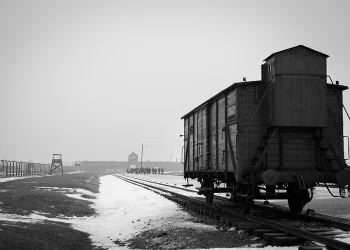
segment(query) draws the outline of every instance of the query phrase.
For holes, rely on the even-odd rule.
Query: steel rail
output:
[[[195,197],[189,197],[167,190],[163,189],[159,187],[156,187],[143,183],[138,182],[119,175],[114,175],[117,177],[124,180],[134,184],[139,183],[139,186],[142,185],[149,187],[152,189],[157,189],[171,194],[190,201],[201,204],[199,205],[210,207],[211,209],[215,209],[222,212],[226,212],[230,213],[234,216],[250,221],[261,224],[280,230],[289,234],[297,236],[306,239],[318,242],[323,244],[327,246],[330,246],[336,249],[342,250],[346,250],[350,249],[350,244],[337,240],[323,236],[303,230],[297,228],[289,227],[279,223],[273,222],[270,220],[258,217],[251,215],[243,214],[239,214],[233,213],[233,209],[225,208],[215,205],[209,205],[204,202],[194,198]]]
[[[173,186],[169,184],[163,183],[158,182],[146,179],[140,178],[141,177],[137,177],[131,176],[133,177],[128,176],[128,177],[137,179],[143,181],[145,181],[161,185],[166,186],[167,186],[178,189],[190,192],[194,192],[197,193],[197,191],[185,188]]]
[[[246,219],[255,222],[264,224],[274,228],[285,232],[291,234],[310,240],[318,242],[337,249],[344,250],[349,250],[350,248],[350,244],[330,238],[316,234],[303,230],[291,227],[289,227],[279,223],[273,222],[270,220],[249,215],[244,215]]]
[[[125,180],[129,182],[137,183],[142,185],[150,188],[150,189],[154,189],[159,190],[163,192],[169,193],[172,195],[180,197],[180,198],[189,200],[194,201],[194,200],[202,205],[208,205],[203,201],[202,201],[197,198],[193,197],[189,197],[172,191],[160,188],[161,187],[156,187],[151,185],[139,182],[136,181],[125,177],[123,177],[120,175],[117,174],[113,176],[115,176],[121,179]],[[160,194],[163,195],[164,197],[164,194]],[[138,186],[140,186],[139,184]]]
[[[277,207],[267,207],[263,205],[257,204],[253,204],[254,207],[263,210],[267,212],[273,212],[281,214],[287,217],[291,217],[292,215],[296,219],[302,220],[309,221],[324,223],[325,225],[335,227],[343,230],[350,231],[350,223],[346,223],[339,221],[337,221],[330,219],[318,217],[322,215],[315,214],[317,215],[313,216],[312,216],[304,214],[296,214],[298,215],[293,214],[289,211],[287,211]],[[157,184],[190,192],[197,192],[197,191],[184,188],[178,187],[168,184],[141,178],[139,177],[131,176],[127,176],[130,178],[134,178],[143,181]],[[225,201],[229,201],[229,198],[227,198],[220,196],[215,195],[214,198],[218,200]]]

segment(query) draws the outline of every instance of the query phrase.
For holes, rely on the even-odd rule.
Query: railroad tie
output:
[[[228,226],[238,227],[238,223],[240,223],[243,221],[240,219],[227,219],[226,221],[225,219],[225,224]]]
[[[273,245],[280,246],[293,246],[298,245],[304,242],[306,240],[301,239],[300,237],[290,236],[284,236],[286,237],[280,236],[282,237],[273,237],[272,240]]]
[[[321,246],[300,246],[299,245],[298,250],[325,250],[325,247]]]
[[[283,232],[280,232],[276,233],[263,233],[262,236],[263,239],[268,242],[271,243],[273,238],[278,237],[284,237],[288,236],[288,234]]]
[[[210,212],[214,211],[213,210],[209,210],[205,208],[201,208],[200,211],[200,213],[206,216],[209,216]]]
[[[220,218],[220,222],[226,224],[227,226],[227,221],[230,221],[231,223],[234,222],[242,222],[242,220],[237,218],[237,217],[228,216],[224,216]]]
[[[281,231],[267,227],[265,226],[266,227],[261,227],[253,229],[252,232],[252,233],[254,236],[262,238],[265,232],[266,233],[281,233]]]
[[[249,230],[258,229],[256,228],[264,227],[261,224],[249,222],[240,222],[242,223],[237,223],[237,226],[239,230],[244,230],[248,232],[249,234]]]
[[[231,215],[229,214],[221,213],[216,211],[214,212],[209,212],[209,216],[216,219],[216,220],[220,221],[220,218],[223,217],[227,217]]]
[[[337,231],[328,231],[330,232],[325,232],[317,233],[318,235],[325,236],[335,236],[343,234],[343,232]]]
[[[302,228],[303,230],[314,233],[323,232],[334,231],[334,229],[326,228]]]

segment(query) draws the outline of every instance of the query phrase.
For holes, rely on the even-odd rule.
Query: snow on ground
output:
[[[93,217],[68,217],[48,218],[40,212],[36,212],[28,216],[22,216],[11,214],[4,214],[0,213],[0,220],[9,221],[13,222],[17,221],[37,223],[46,220],[71,223],[74,228],[89,233],[95,245],[112,249],[127,249],[127,247],[116,246],[113,242],[117,240],[124,241],[129,239],[144,230],[159,228],[165,229],[170,226],[197,228],[199,227],[203,230],[216,230],[215,227],[189,221],[190,215],[180,209],[178,205],[151,191],[121,180],[113,176],[104,176],[100,178],[100,193],[95,194],[83,189],[37,187],[41,189],[48,189],[62,192],[71,197],[79,199],[86,199],[80,196],[86,194],[96,197],[92,206],[96,210],[97,215]],[[321,187],[317,187],[314,194],[314,200],[307,205],[306,208],[313,208],[317,212],[321,211],[327,214],[339,214],[350,218],[349,199],[334,198],[330,196],[325,188]],[[146,176],[138,175],[138,177],[159,181],[178,186],[186,183],[182,176],[159,175],[148,175]],[[26,176],[24,177],[13,177],[1,179],[6,181],[31,177],[41,177],[39,176]],[[269,246],[264,249],[297,249],[297,247],[273,247]],[[200,185],[194,180],[188,180],[195,186],[188,188],[194,190]],[[280,205],[287,205],[286,201],[272,201]],[[337,202],[337,209],[335,209],[334,202]],[[241,250],[253,248],[248,248],[236,248]],[[233,248],[219,248],[222,249],[235,249]],[[349,239],[341,239],[345,242]],[[331,190],[336,192],[336,188]]]
[[[178,224],[184,226],[201,227],[209,229],[207,225],[203,225],[196,223],[183,223],[191,216],[186,213],[181,211],[176,204],[150,191],[123,181],[113,176],[105,176],[100,178],[100,192],[97,197],[94,207],[99,215],[86,221],[74,221],[73,226],[80,230],[90,233],[92,240],[100,246],[105,247],[109,247],[109,249],[120,249],[120,246],[116,247],[113,241],[118,240],[123,241],[129,239],[134,235],[140,232],[141,230],[164,227]],[[208,230],[216,230],[213,226]]]
[[[90,233],[92,240],[100,246],[105,247],[109,247],[109,249],[121,249],[121,246],[115,246],[113,242],[117,239],[123,241],[129,239],[143,230],[148,230],[156,228],[160,228],[165,229],[169,226],[188,227],[193,228],[198,227],[204,230],[217,230],[213,226],[187,221],[191,217],[188,213],[181,211],[178,205],[151,191],[121,180],[113,176],[105,176],[100,178],[101,184],[99,193],[94,207],[99,215],[96,217],[85,220],[75,220],[73,223],[74,228]],[[297,249],[297,247],[279,247],[273,248],[269,246],[264,249]],[[236,248],[242,250],[253,248]],[[235,248],[226,248],[230,250]]]
[[[95,196],[93,208],[96,209],[97,215],[92,217],[69,217],[47,218],[44,213],[36,212],[28,216],[22,216],[11,214],[4,214],[0,213],[0,220],[17,222],[15,221],[37,223],[46,220],[71,223],[73,228],[89,233],[95,245],[111,249],[127,249],[129,248],[116,245],[112,242],[117,240],[124,241],[131,238],[142,231],[158,228],[166,229],[171,226],[195,228],[212,231],[217,230],[214,226],[190,222],[191,215],[181,210],[178,205],[151,191],[121,180],[113,176],[104,176],[100,178],[100,193],[92,195],[89,191],[76,189],[77,195],[83,193]],[[269,247],[264,249],[281,250],[293,250],[298,247]],[[245,248],[237,248],[241,250],[254,249],[250,247]],[[222,249],[235,249],[235,248],[219,248]],[[55,189],[61,190],[59,187]]]
[[[69,174],[82,173],[86,171],[75,171],[77,172],[73,172],[63,173],[65,174]]]
[[[30,176],[14,177],[0,178],[0,182],[5,182],[15,180],[28,178],[41,177],[43,176],[40,175],[30,175]]]

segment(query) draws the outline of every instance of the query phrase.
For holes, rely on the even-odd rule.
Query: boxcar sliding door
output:
[[[215,102],[211,104],[210,111],[210,154],[210,169],[213,170],[217,169],[216,158],[217,158],[216,149],[217,140],[216,139],[217,135],[216,116],[217,115],[216,108],[216,102]]]
[[[237,89],[230,91],[227,95],[226,111],[227,115],[226,122],[227,129],[226,130],[226,139],[227,137],[226,144],[227,150],[226,155],[228,172],[234,172],[236,171],[235,167],[237,164],[237,157],[236,159],[237,153],[236,141],[237,129]]]
[[[217,130],[218,136],[218,159],[217,161],[218,165],[218,169],[221,171],[225,170],[226,160],[225,153],[225,143],[226,139],[225,137],[225,133],[223,130],[225,126],[225,97],[221,97],[217,102],[218,106],[217,111],[218,109],[218,126]]]

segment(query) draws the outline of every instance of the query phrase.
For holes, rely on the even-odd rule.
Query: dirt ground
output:
[[[267,245],[259,238],[249,235],[244,231],[238,231],[218,222],[217,221],[206,216],[203,216],[188,210],[184,210],[192,215],[192,218],[187,219],[186,221],[201,224],[196,227],[191,226],[191,227],[175,225],[165,226],[155,229],[144,231],[134,237],[126,242],[131,249],[149,249],[153,250],[160,249],[199,249],[222,248],[236,248],[245,246],[246,247],[266,247]]]
[[[92,192],[98,192],[99,182],[99,178],[97,174],[82,173],[74,174],[49,176],[34,178],[28,178],[0,183],[0,213],[24,215],[28,215],[35,212],[45,214],[46,217],[67,216],[75,216],[79,217],[84,216],[92,216],[96,212],[89,206],[92,202],[84,200],[80,200],[69,197],[61,192],[46,188],[39,187],[47,187],[79,188],[88,190]],[[94,249],[88,234],[77,230],[72,229],[68,223],[45,221],[45,223],[31,223],[7,221],[1,221],[0,228],[0,249]]]

